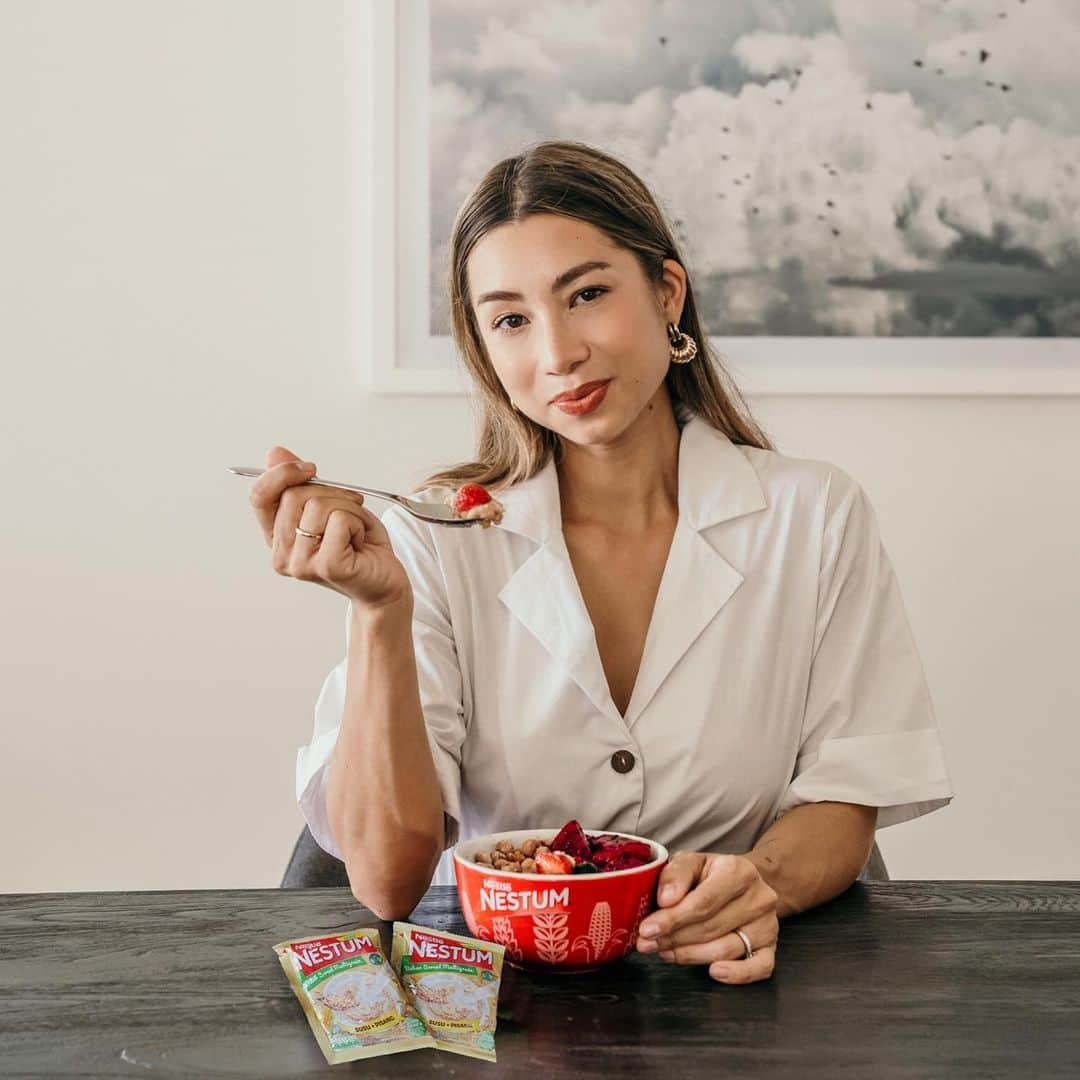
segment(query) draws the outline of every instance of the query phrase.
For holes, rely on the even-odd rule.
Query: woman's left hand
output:
[[[639,927],[638,952],[656,952],[667,961],[684,964],[708,964],[710,977],[721,982],[746,983],[768,979],[774,970],[779,927],[776,892],[763,880],[756,865],[743,855],[679,852],[671,856],[658,881],[658,909],[650,913]],[[746,960],[743,940],[733,931],[738,928],[749,937],[753,956]]]

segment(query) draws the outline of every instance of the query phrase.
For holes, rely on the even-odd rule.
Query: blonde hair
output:
[[[477,243],[493,228],[544,212],[588,222],[604,232],[615,244],[635,254],[649,281],[661,281],[663,260],[672,258],[686,268],[667,223],[649,189],[629,168],[605,152],[576,141],[545,141],[528,147],[522,154],[500,161],[488,171],[457,212],[450,241],[448,284],[453,340],[478,393],[481,413],[475,460],[451,466],[429,476],[415,490],[436,486],[458,487],[469,481],[500,489],[530,478],[559,456],[559,436],[515,410],[491,364],[472,310],[466,270],[468,257]],[[689,364],[670,366],[665,381],[677,418],[695,414],[739,444],[766,449],[775,448],[752,417],[737,387],[712,354],[687,273],[686,293],[679,329],[697,341],[698,355]]]

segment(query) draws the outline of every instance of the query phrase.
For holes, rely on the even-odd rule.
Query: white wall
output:
[[[343,652],[342,600],[336,594],[275,575],[247,502],[248,483],[224,472],[229,463],[262,464],[266,447],[279,442],[316,461],[324,477],[405,487],[430,468],[468,455],[472,415],[464,399],[373,399],[363,387],[363,238],[357,231],[365,143],[361,75],[337,2],[104,0],[90,3],[26,0],[0,4],[0,131],[4,131],[0,211],[2,555],[0,812],[5,822],[0,891],[274,886],[302,821],[292,798],[294,749],[306,739],[320,682]],[[1080,878],[1075,763],[1080,754],[1074,616],[1079,608],[1078,399],[791,398],[754,400],[758,416],[785,452],[835,461],[858,478],[876,504],[927,670],[958,795],[952,807],[878,837],[895,877]]]

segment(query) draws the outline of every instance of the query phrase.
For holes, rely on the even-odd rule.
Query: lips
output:
[[[550,404],[556,404],[561,402],[582,400],[599,387],[605,384],[611,380],[597,380],[582,385],[579,387],[564,392],[558,395],[551,400]]]
[[[592,389],[584,387],[577,388],[573,393],[578,393],[584,390],[584,396],[561,400],[556,400],[553,407],[570,416],[581,417],[589,415],[595,412],[601,407],[609,392],[611,380],[588,384]]]

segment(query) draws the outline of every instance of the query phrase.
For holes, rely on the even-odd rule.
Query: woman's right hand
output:
[[[316,472],[298,468],[301,459],[283,447],[274,447],[267,453],[267,469],[253,484],[249,498],[272,556],[273,570],[282,575],[323,585],[345,596],[364,608],[378,608],[411,598],[411,587],[406,571],[394,553],[387,532],[376,515],[363,507],[364,496],[341,489],[305,484]],[[305,537],[295,531],[298,526],[310,533],[323,534],[321,541]]]

